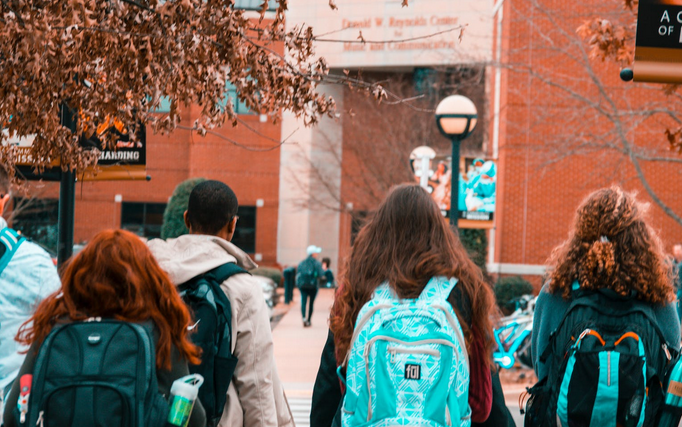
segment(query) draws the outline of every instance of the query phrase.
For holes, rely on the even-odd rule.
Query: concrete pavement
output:
[[[319,289],[315,304],[311,327],[303,328],[300,304],[300,295],[298,290],[294,290],[294,300],[286,313],[273,330],[274,350],[278,371],[298,427],[308,427],[312,392],[317,372],[319,368],[321,354],[327,337],[329,312],[333,302],[334,289]],[[515,375],[509,372],[502,375],[504,393],[506,402],[518,426],[523,426],[523,419],[519,413],[518,400],[520,394],[524,391],[527,384],[522,381],[518,382],[514,380]]]
[[[320,357],[326,341],[328,332],[328,320],[331,307],[333,303],[334,289],[319,289],[315,302],[311,327],[303,328],[300,301],[300,294],[298,290],[294,290],[294,299],[290,306],[288,311],[273,330],[274,350],[278,371],[286,392],[297,426],[302,427],[309,426],[310,403],[314,384],[320,362]]]

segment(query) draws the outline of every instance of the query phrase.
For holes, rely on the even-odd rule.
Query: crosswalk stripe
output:
[[[310,427],[310,414],[312,401],[312,397],[295,397],[293,398],[289,397],[288,401],[294,420],[296,427]]]

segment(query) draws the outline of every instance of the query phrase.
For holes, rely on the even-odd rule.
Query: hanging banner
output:
[[[77,173],[77,180],[82,181],[142,180],[147,180],[146,165],[146,131],[144,126],[139,126],[137,132],[137,141],[132,141],[128,132],[119,121],[110,123],[108,120],[98,126],[97,130],[90,139],[83,138],[80,144],[84,147],[101,150],[98,162],[96,167],[91,167]],[[33,167],[34,160],[31,150],[35,135],[20,138],[13,136],[9,136],[5,128],[5,143],[16,146],[18,156],[17,163],[17,172],[26,179],[33,180],[60,181],[61,172],[60,161],[55,159],[40,175],[34,174]],[[112,132],[116,135],[115,146],[102,149],[102,143],[100,139],[107,132]]]
[[[82,139],[81,146],[100,149],[100,154],[96,168],[88,168],[84,174],[79,174],[78,179],[85,181],[137,180],[147,180],[146,165],[146,130],[144,125],[139,125],[135,141],[130,137],[130,133],[135,132],[135,128],[128,131],[120,121],[107,119],[106,121],[98,125],[95,133],[88,139]],[[115,146],[102,149],[102,142],[100,138],[107,132],[115,135]]]
[[[682,0],[639,0],[635,55],[633,70],[634,81],[664,83],[682,83]]]
[[[496,204],[497,164],[492,161],[486,161],[480,158],[462,158],[459,165],[458,218],[459,228],[492,228]],[[429,175],[427,189],[445,216],[449,217],[451,209],[451,157],[438,156],[428,163],[428,170],[422,170],[426,167],[426,162],[421,162],[416,159],[411,160],[412,170],[415,174],[415,180],[419,182],[424,174]]]

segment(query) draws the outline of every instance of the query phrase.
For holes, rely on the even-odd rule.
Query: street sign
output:
[[[147,180],[146,165],[146,132],[144,124],[137,127],[137,141],[132,141],[127,130],[118,122],[109,124],[108,120],[103,124],[99,125],[97,130],[89,139],[83,138],[81,142],[82,147],[101,150],[97,166],[86,169],[77,173],[77,179],[81,181],[128,180]],[[34,174],[33,167],[34,160],[31,150],[35,135],[20,138],[8,135],[7,129],[5,129],[5,142],[16,147],[18,157],[17,170],[25,179],[33,180],[60,181],[61,172],[59,160],[53,160],[42,174]],[[106,132],[112,132],[116,135],[115,146],[102,148],[102,142],[100,138]]]
[[[635,55],[635,61],[633,67],[634,81],[665,83],[682,83],[682,0],[639,0]]]

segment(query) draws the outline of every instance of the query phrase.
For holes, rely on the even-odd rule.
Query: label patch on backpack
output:
[[[404,374],[405,379],[412,380],[420,380],[421,378],[421,367],[420,365],[410,364],[406,364],[405,367],[405,376]]]

